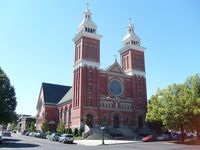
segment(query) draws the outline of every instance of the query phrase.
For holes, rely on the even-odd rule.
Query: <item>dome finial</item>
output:
[[[89,3],[86,3],[86,10],[89,10]]]
[[[129,24],[127,25],[132,25],[131,21],[131,17],[129,17]]]
[[[114,62],[117,62],[117,55],[115,53],[114,58]]]
[[[134,27],[131,21],[131,17],[129,17],[128,28],[128,33],[130,34],[134,34]]]

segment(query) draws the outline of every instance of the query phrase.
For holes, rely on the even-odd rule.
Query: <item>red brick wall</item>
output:
[[[47,121],[56,120],[57,123],[57,114],[58,116],[57,111],[57,106],[47,106],[46,104],[45,111],[45,118]]]
[[[107,79],[107,75],[105,74],[100,74],[99,79],[99,91],[100,95],[107,95],[108,94],[107,91],[107,86],[108,82]]]

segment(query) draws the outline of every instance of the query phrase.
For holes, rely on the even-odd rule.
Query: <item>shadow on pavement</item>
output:
[[[3,143],[0,144],[0,148],[29,148],[34,147],[38,147],[41,145],[35,144],[25,143],[19,142],[22,140],[12,139],[3,139]]]
[[[12,139],[4,138],[3,141],[6,142],[15,142],[20,141],[22,140],[16,139]]]

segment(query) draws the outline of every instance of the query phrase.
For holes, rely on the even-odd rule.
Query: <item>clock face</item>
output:
[[[114,79],[110,81],[109,85],[109,89],[110,93],[114,96],[121,96],[123,92],[123,86],[119,80]]]

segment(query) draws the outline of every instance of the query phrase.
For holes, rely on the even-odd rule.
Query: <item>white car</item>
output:
[[[161,134],[161,135],[157,137],[158,142],[159,141],[163,141],[170,140],[170,139],[169,135],[165,134]]]
[[[73,143],[74,140],[73,135],[74,134],[62,134],[59,138],[59,142],[68,143]]]

